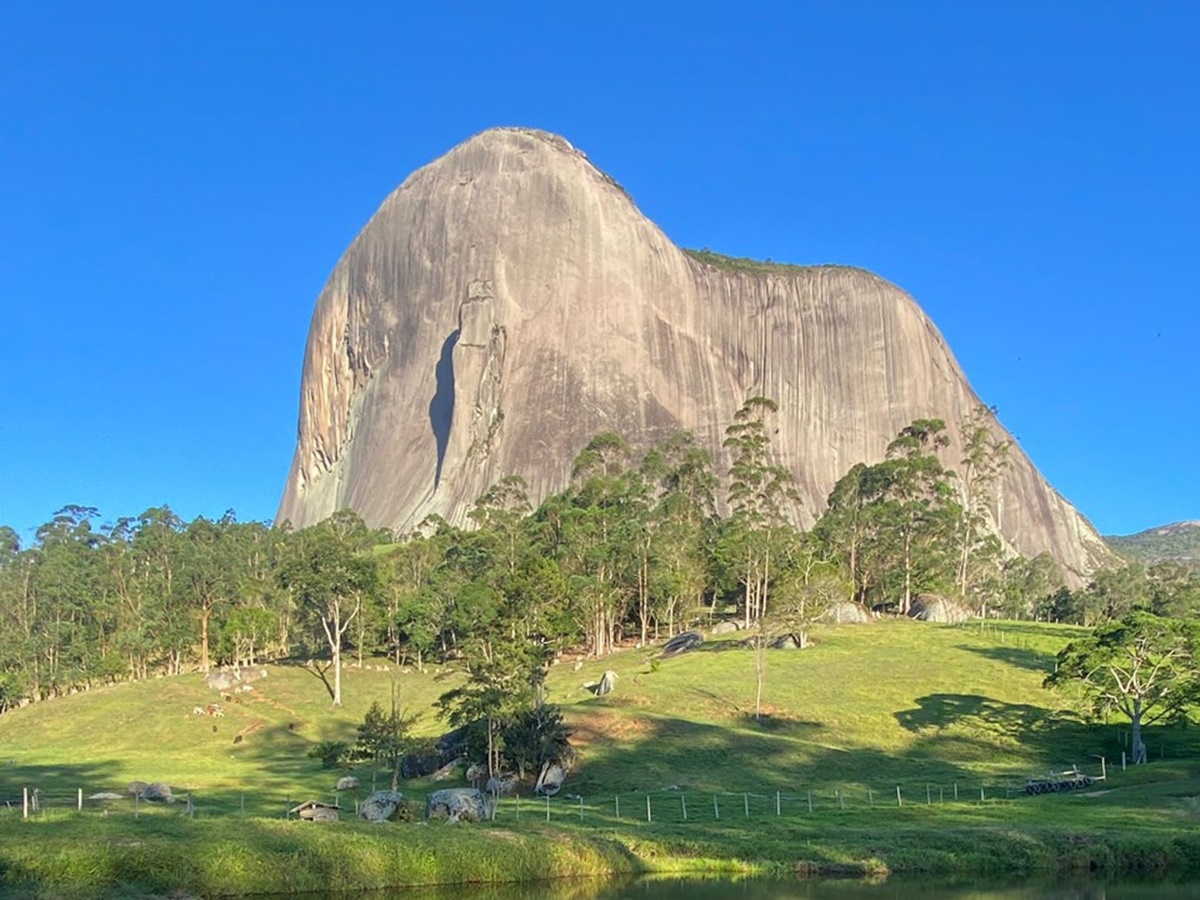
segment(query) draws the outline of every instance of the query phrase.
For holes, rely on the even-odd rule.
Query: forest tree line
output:
[[[1200,580],[1175,564],[1103,570],[1085,590],[1069,591],[1048,555],[1027,559],[1006,554],[990,523],[997,483],[1007,464],[1008,444],[993,435],[982,407],[960,424],[963,456],[947,465],[947,426],[940,420],[919,420],[901,430],[879,463],[856,465],[838,482],[811,530],[797,529],[793,475],[773,462],[770,444],[776,405],[762,397],[748,400],[725,433],[731,470],[719,479],[709,453],[683,432],[639,456],[615,433],[598,434],[575,459],[570,486],[532,508],[520,477],[505,478],[480,497],[465,528],[432,517],[407,536],[370,528],[350,510],[303,530],[224,518],[183,521],[165,506],[103,525],[96,509],[69,505],[40,527],[27,547],[12,528],[0,527],[0,709],[113,681],[285,659],[307,661],[323,676],[337,704],[343,659],[387,658],[400,665],[460,659],[471,679],[453,699],[462,717],[508,695],[534,690],[551,656],[566,649],[603,657],[621,640],[645,642],[726,616],[748,629],[795,636],[802,645],[812,624],[837,604],[852,603],[906,613],[919,593],[932,592],[955,599],[976,614],[1095,624],[1141,609],[1175,617],[1200,610]]]

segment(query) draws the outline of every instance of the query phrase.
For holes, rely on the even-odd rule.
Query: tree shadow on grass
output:
[[[917,698],[917,708],[894,713],[896,720],[906,730],[919,733],[927,729],[944,729],[956,725],[970,725],[1014,735],[1044,729],[1054,718],[1049,709],[1025,704],[1009,704],[980,695],[950,694],[939,693]]]
[[[983,648],[966,645],[959,645],[957,649],[965,650],[995,661],[1004,662],[1019,668],[1048,674],[1054,671],[1055,655],[1049,652],[1025,648],[1020,648],[1008,646],[999,646]]]
[[[862,747],[842,748],[821,742],[822,731],[816,723],[790,722],[776,732],[748,721],[744,726],[720,726],[669,717],[633,716],[598,711],[573,723],[582,763],[569,782],[573,790],[589,798],[599,791],[641,792],[674,789],[701,792],[748,792],[761,795],[794,794],[804,785],[831,790],[839,784],[876,785],[877,789],[915,781],[940,783],[965,782],[976,776],[951,759],[926,756],[919,751],[899,755]]]

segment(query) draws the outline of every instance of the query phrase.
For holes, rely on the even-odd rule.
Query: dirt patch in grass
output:
[[[596,743],[608,743],[634,741],[644,738],[652,733],[654,727],[644,719],[629,717],[609,712],[589,712],[573,717],[571,743],[578,748],[583,748]]]

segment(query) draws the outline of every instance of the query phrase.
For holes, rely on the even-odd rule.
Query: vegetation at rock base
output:
[[[409,536],[373,531],[349,511],[302,531],[225,518],[184,523],[165,507],[100,526],[97,510],[67,506],[25,547],[11,529],[0,530],[0,723],[0,800],[36,788],[40,800],[34,820],[1,819],[0,878],[53,878],[31,848],[55,847],[64,872],[158,884],[148,865],[212,892],[227,883],[214,862],[244,832],[232,872],[286,869],[267,889],[295,890],[320,878],[365,888],[399,865],[410,879],[431,877],[419,853],[460,860],[452,878],[487,879],[681,865],[822,865],[946,870],[1016,860],[1023,866],[1193,867],[1198,772],[1176,762],[1199,748],[1181,722],[1192,712],[1195,645],[1150,639],[1138,664],[1172,674],[1170,699],[1142,694],[1142,715],[1094,676],[1104,662],[1116,683],[1142,636],[1185,635],[1200,607],[1200,577],[1174,564],[1100,571],[1084,589],[1068,590],[1050,559],[1008,556],[991,529],[991,485],[1006,461],[981,412],[956,425],[920,419],[899,432],[882,461],[855,465],[837,485],[812,531],[797,530],[792,479],[771,457],[771,400],[751,397],[726,432],[735,465],[724,483],[694,439],[682,433],[638,456],[617,434],[598,434],[577,457],[571,486],[532,509],[520,478],[508,477],[481,496],[467,530],[433,519]],[[517,820],[512,797],[480,832],[530,848],[550,842],[563,851],[538,862],[474,844],[431,833],[401,862],[376,833],[343,821],[330,839],[358,873],[322,854],[298,864],[312,833],[278,820],[295,800],[330,796],[337,775],[353,770],[362,788],[396,783],[415,800],[442,783],[400,778],[404,758],[431,755],[430,742],[450,726],[461,726],[469,758],[527,793],[546,765],[574,758],[566,799],[551,802],[551,823]],[[152,807],[133,820],[127,802],[110,801],[112,816],[71,815],[79,792],[121,791],[133,780],[167,780],[188,809]],[[1028,777],[1098,762],[1105,756],[1113,780],[1096,797],[1014,800]],[[909,613],[930,597],[980,618],[957,628],[887,616],[864,625],[834,625],[839,609]],[[679,655],[662,656],[664,637],[717,623],[738,628]],[[176,866],[165,839],[180,832],[202,849],[196,863]],[[742,796],[744,821],[718,814],[722,795]],[[87,827],[111,838],[87,850],[69,839]],[[962,460],[946,459],[948,428],[964,434]],[[686,813],[688,796],[712,802],[711,820]],[[646,806],[646,821],[618,811],[621,795]],[[602,698],[593,689],[610,670],[619,688]],[[1149,775],[1113,772],[1122,753]],[[874,809],[877,797],[894,795],[898,807]]]

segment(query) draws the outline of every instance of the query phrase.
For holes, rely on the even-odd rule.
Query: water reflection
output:
[[[850,880],[805,881],[651,878],[623,882],[584,880],[512,886],[466,886],[367,894],[357,900],[528,900],[718,900],[900,900],[1152,900],[1190,900],[1200,896],[1200,882],[1105,882],[1086,880],[1039,882],[1026,880],[1004,883],[993,881],[895,878],[873,884]]]

